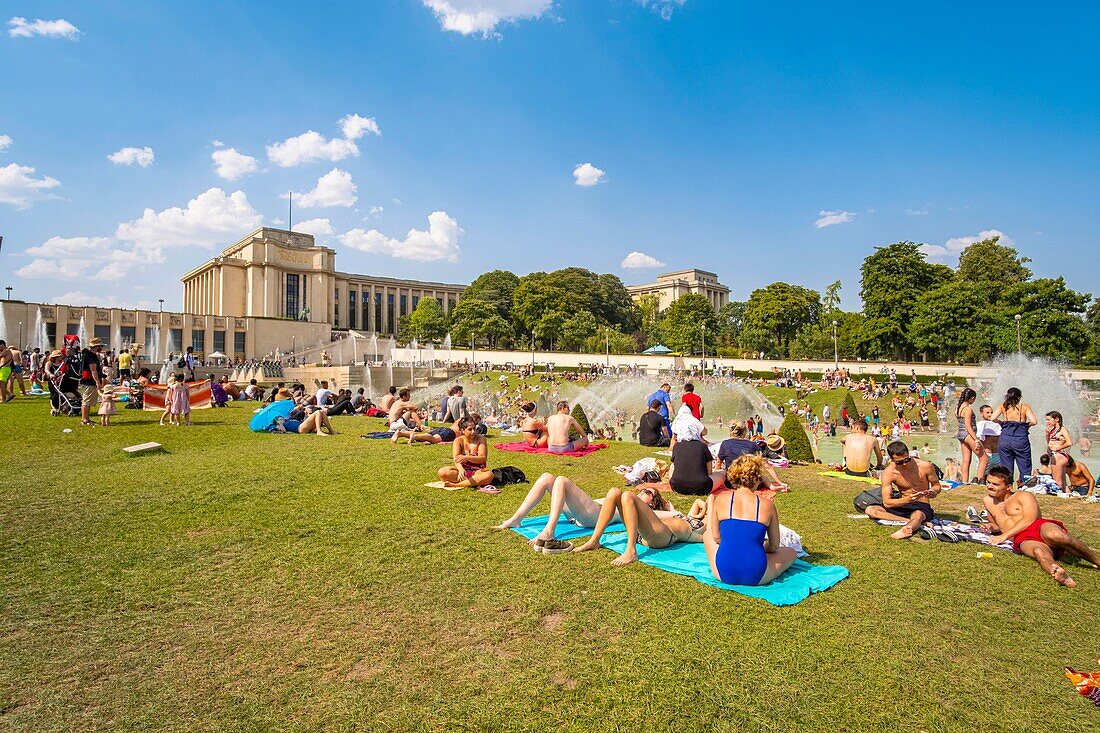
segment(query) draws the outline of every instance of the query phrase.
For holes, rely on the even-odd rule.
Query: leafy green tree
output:
[[[475,337],[486,339],[492,348],[511,344],[514,333],[511,324],[494,311],[483,321],[475,332]]]
[[[1091,343],[1091,334],[1083,316],[1092,295],[1079,293],[1067,287],[1063,277],[1054,279],[1044,278],[1019,283],[1003,290],[1001,325],[995,333],[996,345],[1004,352],[1016,351],[1016,333],[1015,312],[1021,315],[1020,328],[1024,352],[1057,359],[1072,360],[1079,358]]]
[[[777,433],[785,440],[787,457],[793,461],[801,461],[809,463],[814,463],[815,459],[810,441],[798,415],[792,411],[788,411]]]
[[[580,350],[588,338],[596,334],[600,328],[600,324],[592,313],[586,310],[580,310],[565,320],[561,329],[560,344],[563,349],[574,351]]]
[[[659,326],[661,318],[660,305],[660,297],[656,294],[647,294],[640,297],[636,303],[640,318],[640,328],[645,342],[650,345],[654,345],[660,341],[660,335]]]
[[[536,324],[533,330],[534,336],[543,342],[547,347],[552,349],[556,340],[560,338],[564,324],[567,318],[564,314],[559,311],[551,311],[544,314]]]
[[[826,328],[817,324],[808,324],[802,327],[791,340],[788,351],[791,359],[833,359],[833,346],[831,324]]]
[[[743,324],[743,342],[754,350],[769,349],[783,357],[788,354],[790,342],[804,326],[818,324],[820,313],[820,296],[816,291],[783,282],[777,282],[752,292],[747,303]]]
[[[576,403],[570,412],[572,416],[582,428],[585,435],[592,434],[590,423],[582,406],[578,403]],[[580,437],[575,435],[574,436],[575,431],[571,431],[571,438]]]
[[[500,317],[496,307],[492,304],[477,298],[463,297],[456,305],[451,314],[452,319],[451,328],[452,339],[457,344],[467,344],[473,339],[478,339],[484,337],[483,330],[485,322],[493,316]]]
[[[840,310],[840,293],[842,289],[842,283],[838,279],[825,288],[821,301],[823,320],[831,320],[831,314]]]
[[[701,294],[689,293],[678,298],[664,311],[660,329],[663,343],[674,351],[694,353],[703,347],[705,337],[706,353],[715,354],[719,327],[717,315],[709,300]]]
[[[738,346],[743,326],[747,302],[739,301],[730,301],[720,308],[717,315],[719,339],[724,346]]]
[[[597,324],[615,326],[628,333],[638,329],[641,320],[639,312],[620,279],[612,275],[599,275],[583,268],[572,267],[548,273],[536,272],[521,278],[513,293],[512,319],[518,331],[524,333],[533,333],[545,313],[557,311],[567,316],[586,310],[595,317]]]
[[[449,330],[449,320],[441,305],[433,298],[422,298],[408,319],[405,329],[401,331],[408,339],[415,338],[422,342],[441,340]]]
[[[1017,250],[999,243],[999,236],[973,243],[966,248],[960,256],[957,273],[958,279],[973,283],[987,283],[998,288],[1030,280],[1032,274],[1030,269],[1025,265],[1032,260],[1020,256]]]
[[[929,291],[915,307],[910,325],[910,339],[916,349],[939,360],[976,362],[990,357],[994,344],[994,334],[998,314],[985,303],[986,285],[961,279],[950,281]]]
[[[599,353],[608,350],[613,354],[624,354],[637,353],[637,343],[633,336],[609,327],[602,327],[599,331],[585,340],[583,350],[588,353]]]
[[[463,298],[473,297],[493,305],[501,317],[507,321],[511,321],[514,293],[520,282],[520,278],[512,272],[505,270],[492,270],[477,277],[466,289],[463,294]]]
[[[889,355],[898,358],[908,358],[915,350],[910,338],[909,324],[919,301],[933,289],[953,279],[954,271],[947,266],[929,263],[917,244],[910,242],[901,242],[878,248],[865,259],[861,269],[861,295],[866,323],[861,336],[861,346],[871,356]]]

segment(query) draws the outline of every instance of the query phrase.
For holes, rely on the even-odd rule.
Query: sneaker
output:
[[[987,510],[983,509],[979,514],[979,518],[982,523],[988,523],[990,520],[990,516]]]
[[[543,554],[560,554],[572,552],[573,548],[573,544],[568,541],[564,541],[556,539],[549,539],[544,541],[542,548]]]
[[[973,524],[981,523],[981,516],[977,510],[972,506],[968,506],[965,513],[968,521]]]

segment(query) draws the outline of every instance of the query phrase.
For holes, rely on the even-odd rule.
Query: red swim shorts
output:
[[[1064,530],[1066,526],[1061,522],[1056,520],[1040,518],[1031,523],[1025,530],[1017,535],[1013,539],[1013,547],[1015,551],[1021,552],[1021,544],[1026,541],[1031,541],[1044,542],[1040,531],[1042,526],[1047,523],[1052,523]],[[1061,550],[1057,550],[1055,555],[1059,557],[1065,552]]]

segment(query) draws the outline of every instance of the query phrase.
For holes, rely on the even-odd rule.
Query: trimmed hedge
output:
[[[815,459],[808,435],[802,425],[800,417],[793,412],[788,412],[781,425],[778,434],[785,440],[787,456],[791,461],[801,461],[809,463],[813,463]]]
[[[582,406],[578,403],[573,407],[571,412],[572,416],[581,426],[584,429],[585,435],[590,435],[592,432],[587,416]]]
[[[853,395],[851,391],[847,391],[844,398],[843,405],[847,409],[849,418],[852,422],[853,421],[863,418],[855,402]]]

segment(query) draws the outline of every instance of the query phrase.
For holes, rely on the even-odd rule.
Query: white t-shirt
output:
[[[984,438],[988,436],[1001,436],[1001,425],[993,421],[979,420],[976,424],[976,433],[979,438]]]
[[[324,406],[329,404],[330,399],[333,394],[331,390],[324,388],[319,388],[316,393],[316,404],[319,406]]]

